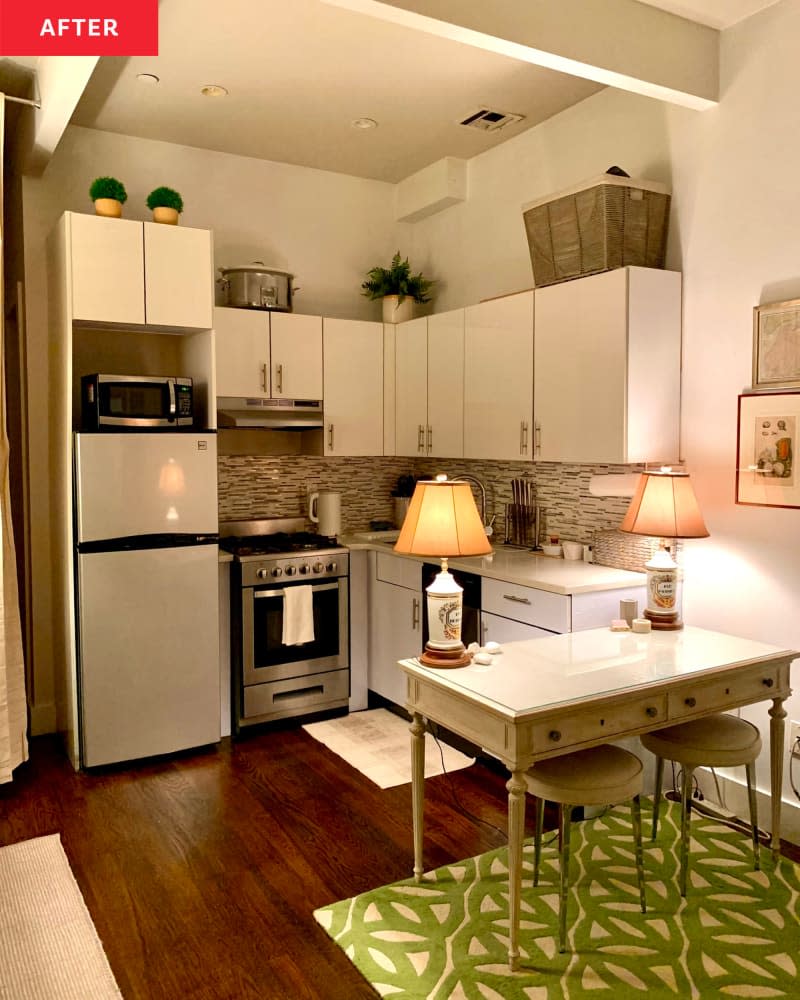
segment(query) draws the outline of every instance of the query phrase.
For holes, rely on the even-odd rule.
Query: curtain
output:
[[[6,428],[5,347],[2,340],[4,324],[0,323],[0,603],[0,782],[10,782],[14,769],[27,758],[27,715],[23,652],[9,483],[9,445]],[[0,209],[3,204],[3,156],[5,99],[0,93]],[[0,321],[5,315],[3,280],[3,214],[0,210]]]

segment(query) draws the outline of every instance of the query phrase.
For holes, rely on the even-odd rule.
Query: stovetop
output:
[[[298,532],[280,532],[262,535],[245,535],[220,538],[219,547],[237,556],[262,555],[283,555],[341,548],[336,539],[304,531]]]

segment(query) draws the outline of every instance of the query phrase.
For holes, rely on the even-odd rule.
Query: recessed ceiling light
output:
[[[154,86],[159,84],[160,78],[154,74],[146,73],[140,73],[135,77],[139,82],[145,85]]]
[[[201,94],[210,97],[224,97],[228,95],[228,90],[224,87],[220,85],[206,85],[201,88]]]
[[[362,117],[356,119],[351,122],[351,126],[357,129],[364,130],[372,129],[377,127],[378,123],[376,120],[368,117]]]

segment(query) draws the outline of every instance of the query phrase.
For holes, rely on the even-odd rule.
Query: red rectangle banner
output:
[[[119,56],[158,55],[158,0],[0,0],[0,56],[70,55]]]

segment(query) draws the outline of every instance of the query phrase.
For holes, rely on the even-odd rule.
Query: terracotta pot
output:
[[[122,214],[122,203],[116,199],[108,198],[99,198],[94,201],[95,211],[97,215],[106,217],[119,218]]]
[[[157,223],[173,225],[178,225],[179,215],[177,210],[173,208],[164,206],[158,206],[153,209],[153,221]]]
[[[395,295],[388,295],[383,297],[382,301],[383,305],[383,323],[398,323],[410,320],[413,316],[413,308],[414,300],[409,296],[404,297],[403,301],[399,303],[399,296]]]

